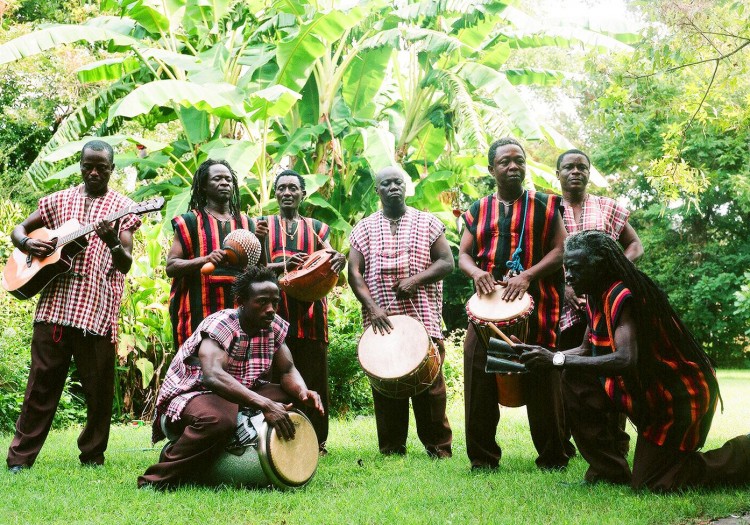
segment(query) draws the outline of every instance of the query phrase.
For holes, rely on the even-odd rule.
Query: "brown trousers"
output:
[[[442,368],[434,382],[427,390],[411,398],[418,436],[430,456],[439,457],[451,457],[452,433],[446,414],[447,394]],[[379,448],[382,454],[405,454],[409,417],[409,398],[399,399],[387,397],[372,388]],[[441,340],[433,339],[443,362],[445,354],[444,344]]]
[[[310,420],[315,430],[320,448],[324,448],[328,437],[329,429],[329,393],[327,352],[328,344],[323,341],[287,337],[286,343],[291,352],[294,364],[305,382],[308,389],[315,391],[319,394],[326,414],[322,415],[313,408],[305,406],[298,407]]]
[[[474,327],[470,322],[464,344],[465,417],[467,453],[473,467],[497,468],[502,454],[501,449],[495,438],[500,416],[495,375],[486,373],[485,368],[487,356],[485,346],[479,339]],[[536,461],[538,467],[544,469],[566,468],[572,452],[566,449],[565,427],[559,371],[554,370],[526,374],[523,388],[532,440],[538,454]]]
[[[138,478],[138,486],[151,485],[161,489],[173,488],[185,483],[200,483],[204,480],[203,476],[223,451],[234,434],[237,424],[238,405],[210,392],[197,396],[190,400],[177,421],[167,423],[169,430],[175,434],[179,434],[179,438],[164,448],[158,462],[147,469],[145,473]],[[279,385],[265,384],[255,389],[256,392],[277,402],[290,402],[289,398],[281,389]]]
[[[86,334],[80,329],[44,323],[35,323],[32,339],[30,371],[21,412],[17,421],[15,434],[8,451],[7,466],[21,465],[28,466],[33,465],[48,435],[67,377],[72,358],[75,362],[83,390],[87,408],[87,422],[78,438],[79,458],[83,464],[103,464],[108,441],[114,393],[115,348],[110,336]]]
[[[646,488],[653,491],[665,492],[688,487],[710,487],[722,485],[740,485],[750,483],[750,436],[739,436],[729,441],[721,448],[703,453],[696,451],[683,452],[654,444],[639,436],[636,442],[632,474],[611,425],[612,414],[618,414],[617,409],[604,390],[598,376],[566,369],[563,374],[563,389],[566,408],[574,438],[581,454],[590,465],[584,479],[590,482],[603,481],[621,484],[629,484],[635,489]]]

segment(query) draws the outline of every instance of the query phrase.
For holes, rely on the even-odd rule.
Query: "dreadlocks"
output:
[[[620,246],[604,232],[592,230],[585,230],[568,237],[565,242],[565,251],[580,250],[586,255],[589,264],[596,268],[603,282],[611,283],[620,279],[630,291],[637,306],[633,308],[639,348],[649,348],[655,329],[662,331],[670,341],[674,342],[686,358],[713,369],[713,365],[692,334],[672,308],[666,295],[646,274],[636,268],[632,262],[626,258]],[[653,366],[655,362],[650,352],[643,352],[638,355],[638,372],[644,384],[648,384],[653,377]]]
[[[232,183],[233,189],[229,204],[230,208],[230,213],[235,216],[236,220],[240,221],[240,199],[237,175],[227,161],[221,160],[208,159],[200,165],[193,178],[193,182],[191,192],[191,198],[188,207],[188,211],[193,210],[203,210],[207,204],[206,187],[211,166],[217,165],[221,165],[227,168],[232,176]]]

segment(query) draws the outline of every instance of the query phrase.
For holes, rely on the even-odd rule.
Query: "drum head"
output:
[[[269,434],[267,443],[268,459],[271,467],[280,480],[291,486],[299,486],[305,484],[315,473],[319,459],[317,438],[313,426],[305,416],[295,412],[290,412],[289,415],[295,427],[295,437],[291,440],[282,439],[273,428]]]
[[[371,325],[360,338],[358,356],[361,366],[369,375],[384,379],[395,379],[403,377],[416,369],[425,358],[429,350],[431,342],[430,338],[423,325],[417,320],[405,315],[388,316],[394,327],[390,334],[381,335],[375,333]]]
[[[470,299],[467,305],[467,313],[472,316],[481,321],[494,322],[500,322],[512,320],[524,314],[528,314],[533,307],[533,300],[529,294],[525,293],[515,300],[511,302],[502,299],[502,294],[503,286],[496,285],[494,293],[481,295],[474,294]]]

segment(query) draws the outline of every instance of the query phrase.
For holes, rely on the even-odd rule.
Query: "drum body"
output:
[[[279,281],[280,288],[290,296],[301,301],[312,302],[322,299],[331,291],[338,281],[338,273],[333,272],[331,261],[334,255],[326,250],[319,250],[309,255],[303,265],[283,276]]]
[[[294,411],[289,414],[296,430],[294,439],[288,441],[281,438],[273,428],[266,422],[261,414],[251,417],[242,412],[238,413],[238,427],[234,442],[225,450],[210,468],[207,477],[207,482],[211,484],[224,484],[236,486],[253,486],[260,487],[271,486],[283,490],[302,487],[310,481],[316,471],[319,457],[317,439],[314,428],[305,415],[300,412]],[[241,439],[238,434],[244,434]]]
[[[373,388],[387,397],[402,399],[417,395],[430,387],[440,373],[441,360],[440,355],[423,325],[417,320],[405,315],[388,316],[394,328],[390,334],[383,335],[375,333],[371,325],[360,338],[358,346],[358,358],[361,366],[368,377]]]
[[[488,323],[493,324],[499,328],[508,336],[514,335],[523,342],[527,340],[528,320],[534,309],[534,301],[527,292],[512,302],[502,300],[503,286],[496,285],[495,291],[490,294],[472,296],[466,306],[467,315],[486,350],[489,345],[489,338],[496,335]],[[519,407],[525,405],[523,393],[524,373],[508,373],[496,374],[499,404],[509,407]]]

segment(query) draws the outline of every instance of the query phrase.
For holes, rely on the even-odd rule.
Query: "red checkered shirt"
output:
[[[115,268],[109,248],[96,234],[88,235],[88,247],[74,259],[71,269],[55,278],[42,292],[36,309],[35,322],[51,323],[78,328],[97,335],[111,334],[114,343],[117,336],[117,322],[124,285],[124,275]],[[40,199],[38,208],[45,227],[55,230],[68,220],[75,219],[83,226],[97,222],[108,215],[135,204],[132,200],[110,189],[105,195],[93,199],[87,216],[85,212],[85,199],[82,185],[55,193]],[[126,215],[120,221],[120,231],[136,231],[142,222],[136,215]]]
[[[442,281],[418,287],[416,294],[411,299],[397,300],[395,292],[391,287],[395,281],[420,273],[432,264],[430,253],[431,247],[434,243],[445,231],[445,226],[433,215],[409,207],[399,222],[395,238],[391,233],[390,223],[380,210],[359,222],[350,235],[350,245],[362,253],[365,263],[364,280],[374,300],[391,315],[404,314],[421,321],[426,328],[430,336],[441,339]],[[366,329],[370,324],[369,317],[363,308],[363,324]]]
[[[178,419],[188,402],[194,397],[211,392],[202,383],[202,372],[198,359],[199,347],[204,338],[212,338],[229,356],[226,371],[249,390],[255,387],[258,377],[269,370],[274,355],[284,342],[289,326],[287,322],[277,315],[269,328],[261,330],[258,335],[250,337],[240,328],[238,309],[226,309],[212,314],[204,319],[182,346],[171,362],[157,399],[157,421],[164,413],[172,421]]]
[[[586,230],[594,230],[603,231],[615,240],[619,238],[628,220],[629,214],[628,210],[611,198],[592,195],[587,195],[582,206],[582,210],[579,222],[575,221],[573,210],[569,203],[563,201],[564,210],[563,215],[564,225],[568,234]],[[576,324],[586,322],[586,314],[575,310],[565,304],[560,322],[560,329],[564,330]]]

